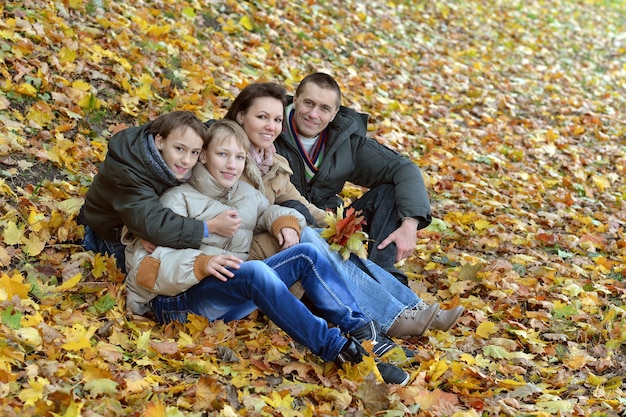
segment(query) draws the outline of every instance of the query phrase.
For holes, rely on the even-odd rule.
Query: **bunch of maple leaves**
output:
[[[352,253],[362,258],[367,258],[367,249],[366,242],[369,236],[363,231],[363,227],[366,223],[360,211],[356,211],[353,207],[348,208],[344,213],[344,206],[339,206],[335,212],[327,211],[325,219],[327,226],[321,233],[321,236],[327,240],[330,246],[331,250],[337,251],[342,257],[344,261],[348,259]]]
[[[265,415],[300,416],[368,415],[475,416],[481,415],[586,416],[618,415],[624,411],[626,276],[625,262],[626,186],[625,109],[626,47],[623,4],[611,1],[413,1],[237,2],[230,0],[207,1],[11,0],[0,3],[0,410],[0,416],[94,416]],[[276,80],[293,92],[300,78],[315,70],[330,71],[341,82],[344,104],[370,114],[369,134],[419,164],[432,200],[434,224],[419,233],[415,255],[400,265],[409,275],[411,288],[426,301],[465,306],[468,311],[450,332],[433,331],[401,343],[417,351],[417,359],[401,365],[412,374],[406,387],[385,386],[378,380],[371,361],[341,370],[317,358],[258,313],[238,322],[220,323],[192,317],[189,323],[164,326],[126,313],[124,278],[112,259],[82,250],[76,215],[113,133],[173,109],[190,110],[203,119],[220,118],[241,87],[256,80]],[[358,212],[334,219],[338,250],[361,252],[367,239],[358,228]],[[347,204],[361,191],[347,186],[343,194]],[[355,235],[356,247],[345,239]]]

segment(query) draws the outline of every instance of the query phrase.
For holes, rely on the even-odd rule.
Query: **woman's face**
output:
[[[272,97],[261,97],[255,99],[252,104],[245,113],[241,111],[237,116],[237,122],[242,126],[250,141],[252,146],[257,150],[265,149],[271,146],[282,130],[283,120],[283,105],[281,101]]]

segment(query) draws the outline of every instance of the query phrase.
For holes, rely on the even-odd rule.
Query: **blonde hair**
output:
[[[236,141],[246,153],[249,151],[250,146],[250,142],[244,130],[239,124],[232,120],[223,119],[214,122],[209,128],[209,138],[205,150],[213,141],[224,142],[229,139],[235,139]]]

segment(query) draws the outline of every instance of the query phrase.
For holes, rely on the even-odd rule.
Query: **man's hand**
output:
[[[230,278],[234,276],[233,272],[226,268],[236,269],[240,269],[240,265],[243,261],[235,256],[231,255],[215,255],[210,258],[207,264],[207,271],[209,275],[218,279],[225,282]]]
[[[238,215],[237,211],[233,210],[227,210],[217,215],[211,219],[206,221],[207,226],[210,233],[214,233],[221,236],[226,237],[232,237],[241,225],[241,219]]]
[[[390,244],[395,242],[397,249],[395,262],[398,262],[408,257],[414,252],[417,241],[417,237],[416,232],[417,232],[418,220],[414,218],[404,218],[401,225],[377,246],[377,249],[382,250]]]
[[[300,241],[298,234],[296,230],[292,228],[284,227],[280,231],[277,237],[278,242],[282,250],[286,249],[299,243]]]
[[[140,242],[145,250],[150,254],[152,254],[156,248],[156,245],[152,243],[140,238]]]

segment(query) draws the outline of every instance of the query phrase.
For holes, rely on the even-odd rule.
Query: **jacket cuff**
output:
[[[299,238],[301,235],[300,225],[298,220],[295,216],[287,215],[286,216],[282,216],[276,219],[273,223],[271,227],[271,232],[276,238],[280,232],[281,228],[288,227],[294,229],[297,231]]]
[[[199,254],[195,260],[193,270],[195,278],[199,281],[205,278],[209,275],[208,268],[208,261],[213,257],[205,254]]]
[[[141,261],[138,268],[137,267],[136,280],[137,284],[152,291],[154,290],[155,284],[158,276],[160,265],[160,261],[150,256],[145,256]]]

